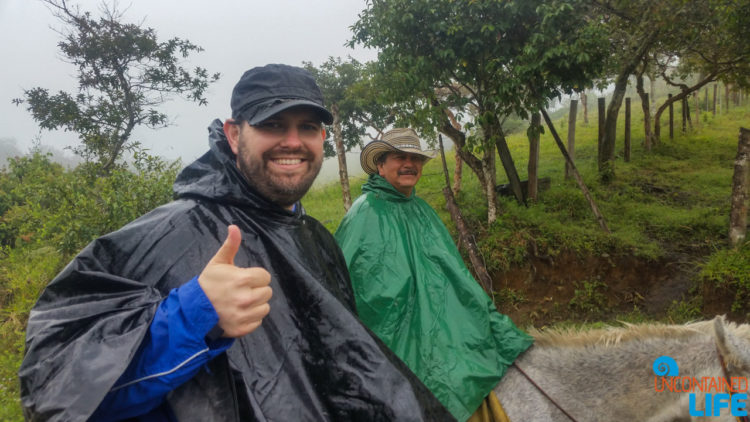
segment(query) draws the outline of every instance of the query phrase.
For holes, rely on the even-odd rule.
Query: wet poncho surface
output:
[[[363,187],[363,195],[356,200],[340,225],[335,235],[343,251],[349,268],[360,318],[416,373],[458,420],[466,420],[496,384],[516,357],[533,343],[531,337],[519,330],[508,317],[497,312],[492,302],[469,272],[445,226],[431,207],[413,194],[407,198],[381,176],[372,175]]]
[[[353,294],[342,254],[328,231],[299,208],[293,213],[270,203],[252,190],[238,171],[218,119],[210,126],[210,151],[182,171],[175,184],[176,201],[158,208],[119,230],[93,241],[49,284],[31,312],[27,330],[26,354],[19,373],[24,411],[29,420],[86,421],[133,358],[163,297],[172,289],[196,277],[224,242],[229,224],[239,225],[243,241],[234,264],[243,267],[262,266],[270,272],[273,292],[269,314],[257,330],[235,341],[231,348],[166,397],[168,405],[180,421],[413,421],[454,420],[412,373],[384,345],[371,335],[356,317]]]

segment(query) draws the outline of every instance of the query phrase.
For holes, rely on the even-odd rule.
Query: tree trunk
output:
[[[438,138],[446,184],[442,191],[446,201],[446,206],[457,229],[459,236],[459,244],[463,246],[467,253],[479,283],[494,302],[492,284],[492,280],[478,251],[478,248],[474,241],[474,237],[470,232],[463,218],[454,196],[450,188],[450,180],[447,166],[445,158],[445,154],[441,134]]]
[[[537,200],[538,188],[538,170],[540,146],[540,135],[539,128],[541,124],[541,118],[538,112],[535,112],[532,116],[530,124],[531,126],[529,133],[529,157],[527,169],[528,175],[527,195],[528,199],[535,202]]]
[[[618,75],[610,102],[607,108],[606,119],[602,144],[602,152],[599,163],[599,172],[600,178],[604,183],[613,180],[615,175],[614,170],[617,121],[620,107],[624,98],[625,93],[627,86],[628,77],[630,72]]]
[[[740,128],[738,147],[738,152],[735,160],[732,190],[731,205],[729,238],[731,247],[737,247],[743,242],[746,236],[747,224],[748,175],[750,171],[750,130],[744,128]]]
[[[545,110],[540,111],[547,125],[561,152],[566,161],[571,167],[573,175],[589,204],[601,228],[607,233],[611,233],[607,226],[606,222],[603,216],[600,212],[597,206],[578,171],[566,150],[564,145],[557,133],[551,120]]]
[[[521,185],[521,182],[515,167],[506,139],[500,130],[498,129],[496,138],[496,147],[506,174],[517,201],[521,204],[525,204],[525,199]],[[494,182],[493,184],[493,193],[494,191]]]
[[[602,152],[599,163],[599,171],[600,179],[605,182],[612,180],[615,174],[614,167],[616,136],[616,129],[619,110],[623,100],[627,86],[629,76],[633,74],[639,64],[641,63],[644,56],[656,40],[659,33],[659,28],[653,27],[648,35],[639,44],[636,51],[630,56],[628,61],[623,65],[615,79],[615,85],[611,100],[607,109],[604,136],[602,144]]]
[[[465,150],[466,140],[466,135],[461,131],[455,128],[451,123],[447,116],[445,116],[441,130],[444,133],[453,140],[455,153],[461,160],[467,164],[477,177],[481,187],[482,192],[485,194],[485,199],[489,200],[486,198],[487,187],[486,189],[487,182],[484,177],[481,160]]]
[[[641,104],[643,112],[644,126],[644,147],[646,151],[651,151],[653,144],[653,135],[651,131],[651,118],[650,111],[649,94],[645,92],[644,87],[642,74],[637,76],[637,80],[636,89],[641,99]]]
[[[569,117],[568,135],[567,144],[567,150],[569,155],[572,162],[575,162],[575,132],[576,126],[577,104],[577,100],[571,100],[570,104]],[[572,169],[566,161],[565,170],[565,178],[568,179],[572,176]]]
[[[340,182],[342,189],[342,197],[345,210],[348,211],[352,204],[346,159],[344,143],[343,144],[341,121],[340,119],[339,108],[337,104],[333,104],[331,107],[331,111],[334,117],[333,122],[334,141],[335,143],[339,169]]]
[[[456,195],[460,192],[462,181],[462,177],[463,161],[459,154],[455,154],[454,180],[452,190],[453,194]],[[455,145],[454,148],[455,150]]]
[[[488,216],[487,214],[488,227],[497,219],[497,193],[495,189],[496,183],[495,149],[495,145],[490,142],[486,142],[484,146],[482,164],[483,171],[486,184],[487,210]],[[520,186],[520,179],[519,181],[519,188]]]

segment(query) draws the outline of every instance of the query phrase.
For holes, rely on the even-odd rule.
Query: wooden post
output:
[[[646,116],[644,112],[644,132],[645,136],[644,145],[645,150],[651,152],[653,144],[652,142],[654,137],[651,130],[651,116]],[[642,103],[642,110],[649,110],[650,115],[649,98],[649,94],[645,93],[642,100],[645,104],[646,102],[645,107]]]
[[[602,142],[604,142],[604,125],[606,114],[604,98],[598,98],[599,112],[599,140],[597,143],[596,157],[597,157],[596,163],[602,163]]]
[[[714,83],[714,104],[712,109],[711,110],[711,111],[715,117],[716,115],[716,92],[719,87],[719,85],[718,83]]]
[[[709,110],[709,97],[708,86],[706,86],[704,90],[704,110],[707,111]]]
[[[672,94],[668,94],[668,101],[670,101],[669,106],[669,138],[672,139],[674,138],[674,116],[673,103],[671,102]]]
[[[729,111],[729,106],[730,90],[729,85],[725,83],[724,104],[724,108],[721,112],[725,113]]]
[[[577,108],[577,100],[572,99],[570,103],[569,118],[568,136],[567,143],[567,150],[572,162],[575,162],[575,136]],[[571,177],[571,168],[570,164],[566,162],[565,169],[565,178],[568,179]]]
[[[681,100],[682,122],[682,133],[686,132],[687,126],[687,112],[688,114],[687,106],[688,102],[687,101],[687,97],[683,97],[682,102]]]
[[[693,96],[695,100],[695,112],[694,117],[695,123],[693,127],[696,128],[700,127],[701,112],[700,105],[700,101],[699,94],[697,91],[693,93]]]
[[[624,162],[630,162],[631,150],[631,98],[628,96],[625,100],[625,108],[624,147]]]
[[[527,169],[528,175],[527,198],[532,201],[537,201],[538,185],[538,169],[540,145],[540,136],[539,129],[541,126],[541,118],[538,112],[536,112],[532,115],[531,122],[531,136],[529,136],[529,159]]]
[[[750,165],[750,130],[744,128],[740,128],[738,147],[738,152],[735,161],[732,189],[729,240],[732,247],[736,247],[743,243],[746,236],[747,226],[747,213],[748,207],[747,203],[748,195],[748,176]]]
[[[583,115],[584,125],[588,125],[589,121],[588,119],[587,104],[587,95],[584,89],[580,94],[581,105],[583,110]]]

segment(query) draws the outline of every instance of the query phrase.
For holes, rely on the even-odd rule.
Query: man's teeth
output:
[[[298,158],[294,159],[275,159],[274,162],[278,164],[285,165],[291,165],[298,164],[302,162],[302,160]]]

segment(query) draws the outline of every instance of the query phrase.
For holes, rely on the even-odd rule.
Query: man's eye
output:
[[[256,127],[267,130],[276,130],[283,129],[283,125],[281,122],[277,121],[265,121],[260,123],[256,126]]]
[[[300,130],[302,130],[308,132],[316,132],[320,130],[320,126],[313,124],[303,124],[302,126],[301,124]]]

